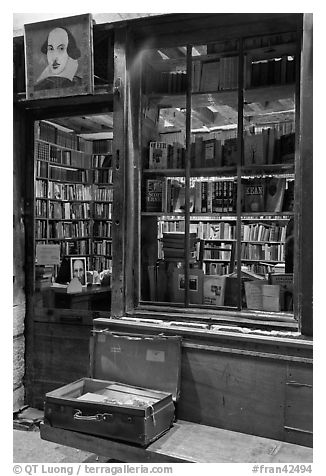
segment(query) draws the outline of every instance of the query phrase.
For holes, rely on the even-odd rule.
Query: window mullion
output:
[[[192,82],[192,46],[187,44],[187,77],[186,100],[186,149],[185,172],[185,264],[184,262],[185,270],[185,306],[188,307],[189,305],[189,265],[190,243],[189,239],[190,233],[190,208],[189,204],[190,198],[190,178],[191,156],[191,108],[192,98],[191,94]]]
[[[237,243],[236,259],[237,265],[237,284],[238,282],[237,291],[237,301],[238,309],[241,309],[242,298],[241,279],[241,205],[241,166],[243,162],[244,149],[243,146],[243,116],[244,94],[244,64],[243,43],[243,39],[239,38],[239,57],[238,80],[238,133],[237,138],[238,142],[237,147],[238,152],[237,161],[237,203],[236,207],[237,213],[236,231]]]

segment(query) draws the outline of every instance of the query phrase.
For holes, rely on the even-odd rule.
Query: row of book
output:
[[[46,144],[49,148],[49,161],[55,163],[69,166],[73,165],[75,166],[79,166],[80,162],[78,161],[83,159],[83,155],[81,155],[78,151],[74,151],[62,149],[55,146]],[[89,165],[86,161],[85,165],[88,169]],[[72,156],[75,159],[72,165]],[[86,159],[90,158],[87,154]],[[84,165],[80,165],[81,167]]]
[[[234,222],[221,221],[217,223],[215,222],[203,222],[199,221],[199,223],[191,223],[192,230],[196,231],[196,235],[198,239],[205,240],[236,239],[236,226]]]
[[[225,263],[204,262],[203,265],[203,270],[205,275],[227,275],[231,272],[231,268],[229,263]]]
[[[193,61],[192,68],[192,92],[209,92],[232,89],[236,89],[238,84],[238,67],[239,61],[238,56],[229,56],[227,57],[222,57],[213,61],[209,61],[203,62],[199,60],[197,61]]]
[[[95,184],[112,184],[113,176],[113,171],[111,167],[110,169],[104,170],[95,170],[94,172],[93,179]]]
[[[95,170],[69,169],[57,166],[50,166],[48,170],[47,163],[42,161],[37,161],[36,166],[36,172],[37,178],[48,178],[52,180],[58,180],[64,182],[75,182],[101,184],[112,184],[112,169],[104,170]]]
[[[48,201],[44,200],[37,199],[35,202],[35,211],[36,217],[42,217],[46,218],[47,216],[47,202]]]
[[[284,243],[275,244],[271,244],[267,243],[258,245],[259,244],[242,243],[241,248],[241,258],[244,259],[254,260],[273,261],[280,261],[278,262],[284,261],[284,251],[285,247]]]
[[[36,139],[40,139],[47,142],[71,149],[77,150],[91,154],[111,154],[113,149],[113,139],[108,139],[88,140],[81,137],[77,134],[73,132],[67,132],[58,128],[52,124],[41,120],[36,126]]]
[[[262,177],[250,179],[242,179],[242,212],[273,212],[292,211],[294,200],[294,181],[279,177]],[[232,180],[209,180],[205,181],[195,181],[194,186],[189,188],[189,209],[190,213],[224,213],[236,211],[236,201],[237,189],[236,182]],[[183,182],[175,179],[165,178],[156,179],[147,179],[145,193],[145,211],[150,212],[177,213],[185,213],[185,186]]]
[[[37,160],[36,165],[36,176],[39,177],[43,178],[47,178],[48,171],[47,168],[47,163],[43,161]]]
[[[99,241],[94,241],[93,244],[93,253],[97,255],[106,255],[111,256],[112,254],[112,241],[110,240],[103,240]]]
[[[164,142],[153,141],[149,143],[148,169],[161,169],[172,168],[176,169],[180,168],[184,168],[185,164],[185,148],[181,144],[177,143],[169,144]]]
[[[256,242],[265,241],[276,241],[285,242],[286,236],[286,230],[287,226],[276,223],[253,223],[251,224],[241,224],[241,240],[246,241],[258,241]]]
[[[83,169],[100,168],[112,168],[112,154],[97,154],[93,155],[89,153],[82,153],[76,150],[66,150],[44,142],[36,141],[35,146],[35,159],[57,164],[81,168]]]
[[[95,203],[94,206],[94,218],[98,218],[111,219],[112,217],[112,204],[111,202],[109,203]]]
[[[98,155],[93,155],[92,160],[92,164],[93,168],[108,168],[112,167],[112,155],[110,154],[96,154]]]
[[[60,183],[39,179],[35,181],[36,205],[36,213],[39,215],[45,213],[46,215],[46,206],[43,200],[42,204],[40,199],[44,198],[49,198],[55,200],[66,200],[101,201],[107,202],[113,200],[113,189],[99,188],[92,188],[91,186],[77,183],[71,184]]]
[[[66,202],[62,203],[58,202],[49,202],[49,219],[90,219],[90,203],[87,202],[83,203],[74,203]]]
[[[54,163],[87,169],[91,168],[91,159],[92,155],[88,153],[81,152],[76,150],[67,150],[58,148],[50,144],[49,162]]]
[[[256,87],[268,85],[295,83],[295,57],[286,55],[281,57],[254,61],[251,64],[251,78],[248,87]]]
[[[262,244],[242,243],[241,248],[241,259],[272,261],[284,261],[284,243],[274,244],[266,243]],[[221,242],[215,244],[211,243],[208,249],[204,248],[203,253],[203,260],[224,260],[229,261],[231,256],[231,244]]]
[[[36,220],[35,223],[35,238],[38,239],[47,238],[47,222],[44,220]]]
[[[87,237],[91,236],[91,225],[89,221],[65,222],[49,222],[49,239],[54,238],[58,238],[62,239],[67,237],[72,238]]]
[[[57,164],[76,167],[89,169],[91,166],[91,154],[86,153],[82,153],[76,150],[69,150],[63,149],[47,143],[40,141],[35,141],[35,159]]]
[[[290,163],[294,162],[295,142],[295,137],[294,133],[280,135],[276,128],[269,128],[261,130],[263,132],[256,134],[250,134],[248,133],[244,135],[244,165],[284,164],[285,163]]]
[[[189,189],[189,211],[195,213],[212,213],[231,212],[235,210],[236,202],[236,184],[231,180],[226,180],[218,181],[209,180],[205,181],[195,181],[194,186]],[[145,202],[145,210],[149,212],[180,213],[185,213],[185,186],[181,181],[165,178],[160,179],[146,179]]]
[[[56,182],[48,181],[48,198],[52,199],[67,200],[79,200],[92,201],[92,188],[90,185],[86,185],[77,183],[73,184],[68,184]]]
[[[49,169],[49,179],[62,181],[63,182],[74,182],[87,183],[91,183],[92,179],[92,175],[90,170],[76,169],[69,169],[55,166],[51,166]]]
[[[84,239],[86,240],[66,241],[61,241],[60,244],[60,250],[61,256],[78,255],[89,255],[91,252],[91,240],[89,239]]]
[[[36,198],[48,198],[48,185],[47,180],[36,180],[35,183],[35,192]]]
[[[81,255],[87,255],[91,253],[91,240],[89,239],[82,240],[80,239],[78,240],[60,241],[60,256]]]
[[[241,224],[241,241],[266,242],[285,242],[287,225],[272,221],[271,223],[259,223]],[[217,222],[204,222],[200,221],[197,223],[190,223],[190,232],[195,234],[198,240],[236,240],[236,224],[233,222],[223,221]],[[158,239],[162,238],[164,232],[184,231],[185,225],[184,220],[168,221],[159,220],[158,225]]]
[[[92,153],[95,154],[112,154],[113,150],[113,139],[97,139],[99,140],[94,140],[92,146]]]
[[[281,177],[260,177],[262,178],[242,179],[242,212],[273,212],[292,211],[293,209],[294,197],[294,180],[287,180]]]
[[[50,143],[59,145],[66,148],[78,150],[83,152],[92,153],[93,151],[93,145],[92,141],[87,140],[83,138],[72,132],[68,132],[58,128],[52,124],[48,123],[49,122],[40,121],[36,130],[36,138],[43,140]]]
[[[185,232],[185,222],[182,218],[181,220],[158,220],[158,237],[159,239],[163,237],[163,233],[174,232]],[[195,232],[196,234],[196,230],[190,229],[190,232]]]
[[[93,257],[91,261],[92,261],[92,269],[94,269],[98,271],[98,272],[102,272],[105,270],[110,271],[108,272],[112,273],[112,259],[102,256],[96,256],[98,257]]]
[[[111,238],[112,234],[112,223],[107,221],[95,221],[93,225],[93,236],[96,237],[102,237]]]
[[[93,190],[94,200],[103,201],[112,201],[113,199],[113,190],[112,188],[98,187]]]
[[[264,128],[261,133],[246,133],[244,136],[244,165],[284,164],[294,162],[295,140],[295,133],[281,134],[277,128]],[[191,168],[198,168],[226,167],[238,165],[238,138],[230,138],[223,140],[213,138],[205,140],[198,135],[191,144],[190,154]],[[186,150],[182,145],[177,143],[169,144],[165,142],[153,141],[149,143],[148,169],[181,169],[185,167]]]
[[[187,74],[183,71],[176,71],[164,72],[156,70],[150,65],[146,63],[143,69],[143,92],[146,94],[154,93],[165,94],[182,93],[186,92],[187,86]]]
[[[144,86],[147,88],[146,92],[150,92],[162,94],[162,93],[169,94],[185,93],[187,88],[187,73],[178,71],[164,72],[158,72],[152,72],[151,83],[148,90],[147,84]]]
[[[220,242],[218,243],[210,243],[209,249],[205,248],[203,250],[203,254],[202,259],[204,260],[213,259],[230,261],[231,256],[232,248],[231,244],[227,243]]]

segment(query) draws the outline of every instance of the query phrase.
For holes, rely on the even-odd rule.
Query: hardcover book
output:
[[[160,169],[167,168],[168,148],[168,144],[163,142],[150,142],[149,147],[149,168],[152,169]]]
[[[203,270],[194,268],[189,270],[189,298],[191,303],[203,304]],[[173,302],[184,302],[185,284],[185,278],[184,269],[180,268],[175,268],[173,274]]]
[[[262,179],[249,179],[243,181],[244,205],[244,212],[257,212],[264,211],[265,199],[266,182]]]
[[[238,148],[237,144],[237,140],[236,138],[232,138],[230,139],[226,139],[224,143],[223,150],[223,165],[226,166],[233,166],[237,164]]]
[[[203,285],[203,304],[209,304],[217,306],[224,306],[224,296],[225,292],[226,276],[210,275],[205,275]]]
[[[151,212],[162,212],[163,194],[163,184],[162,180],[154,179],[148,179],[146,182],[146,196],[145,194],[146,202],[146,211]]]
[[[267,181],[266,192],[266,202],[265,211],[270,212],[281,212],[283,208],[283,202],[286,183],[286,178],[277,178],[273,177]]]
[[[212,167],[217,164],[215,164],[215,139],[210,139],[203,142],[204,149],[202,166],[205,167]]]
[[[244,164],[247,165],[263,164],[266,162],[265,158],[264,143],[264,139],[263,134],[248,134],[250,135],[245,135],[244,140]]]

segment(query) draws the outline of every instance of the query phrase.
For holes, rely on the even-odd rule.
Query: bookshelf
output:
[[[111,229],[113,194],[112,171],[112,140],[86,140],[71,132],[67,132],[47,122],[41,121],[35,126],[35,204],[34,235],[36,244],[58,244],[60,248],[60,259],[74,257],[86,258],[87,270],[101,272],[105,270],[112,274],[112,236]],[[59,270],[55,269],[54,274]]]

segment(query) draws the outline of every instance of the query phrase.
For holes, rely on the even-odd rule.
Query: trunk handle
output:
[[[75,414],[73,416],[74,420],[93,421],[102,421],[102,420],[106,421],[113,418],[113,414],[105,413],[101,414],[89,415],[82,415],[82,411],[81,410],[77,410]]]

